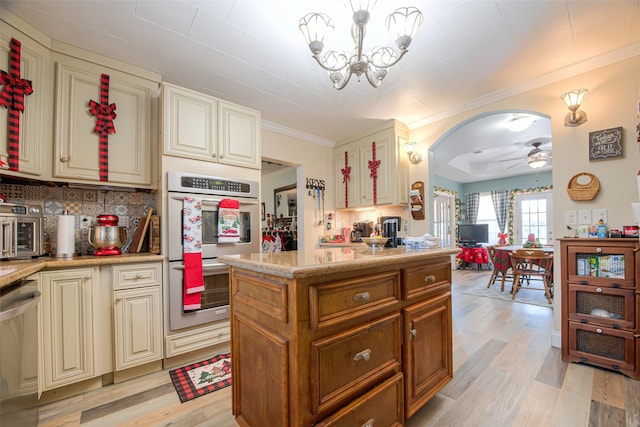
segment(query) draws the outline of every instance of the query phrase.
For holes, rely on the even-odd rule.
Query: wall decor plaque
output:
[[[618,127],[609,129],[601,130],[589,133],[589,161],[613,158],[622,157],[623,153],[622,145],[623,127]]]

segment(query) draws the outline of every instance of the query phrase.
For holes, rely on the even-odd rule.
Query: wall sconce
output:
[[[580,89],[574,90],[565,93],[561,96],[570,112],[566,115],[564,125],[570,127],[579,126],[587,121],[587,117],[585,112],[579,109],[584,98],[588,90],[584,88]]]
[[[415,151],[416,142],[406,142],[405,145],[405,149],[408,155],[411,164],[419,164],[422,160],[422,155],[418,152]]]

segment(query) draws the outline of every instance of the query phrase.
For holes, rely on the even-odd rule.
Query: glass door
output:
[[[513,240],[515,245],[521,245],[527,240],[529,235],[532,234],[543,244],[552,244],[554,235],[553,231],[552,212],[552,196],[551,192],[535,192],[537,193],[518,194],[515,196]]]
[[[442,246],[445,247],[454,247],[455,245],[453,230],[455,226],[455,209],[454,196],[448,193],[435,191],[434,196],[434,237],[440,237]]]

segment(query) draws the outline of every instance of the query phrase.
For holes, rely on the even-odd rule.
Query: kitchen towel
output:
[[[218,243],[234,243],[239,242],[240,238],[239,231],[239,222],[240,218],[239,207],[239,201],[231,199],[222,199],[219,204],[218,215]]]
[[[57,234],[56,257],[61,258],[71,258],[75,252],[75,216],[65,214],[57,216]]]
[[[183,294],[183,311],[189,311],[201,309],[201,292],[204,291],[204,281],[202,267],[202,254],[201,250],[202,240],[201,218],[202,212],[202,206],[201,199],[190,197],[184,197],[183,202],[183,253],[184,271]]]

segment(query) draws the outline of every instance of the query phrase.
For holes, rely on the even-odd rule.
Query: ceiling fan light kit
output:
[[[538,147],[543,143],[539,142],[534,142],[530,145],[534,146],[534,149],[530,151],[527,157],[527,162],[529,166],[535,169],[538,169],[544,166],[548,161],[550,157],[550,153],[548,151],[542,150]]]
[[[423,14],[416,7],[402,7],[387,16],[385,23],[390,33],[394,36],[399,52],[389,47],[379,47],[365,54],[363,52],[363,43],[367,24],[370,18],[370,11],[375,4],[377,0],[351,0],[349,3],[353,12],[353,21],[351,33],[355,46],[355,53],[349,57],[345,52],[329,51],[322,57],[320,56],[324,48],[324,39],[335,27],[333,21],[328,15],[321,13],[309,13],[299,20],[299,29],[303,34],[313,57],[320,66],[327,71],[334,88],[341,91],[355,74],[359,82],[363,73],[370,85],[376,88],[380,86],[390,67],[396,64],[408,52],[408,48],[417,29],[423,21]]]
[[[564,122],[565,126],[572,127],[579,126],[587,121],[587,116],[585,112],[579,109],[588,91],[585,87],[580,89],[574,90],[564,93],[561,97],[570,111],[565,117],[565,121]]]

